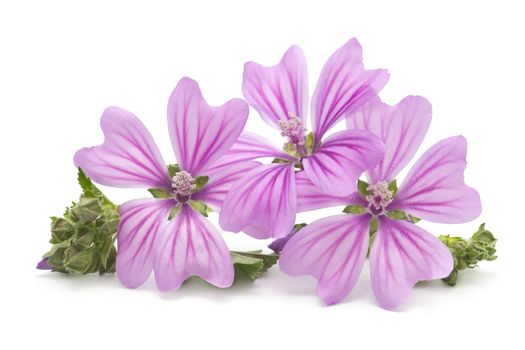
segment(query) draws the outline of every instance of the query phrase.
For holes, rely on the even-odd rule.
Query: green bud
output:
[[[73,215],[82,223],[86,223],[95,220],[101,213],[101,207],[98,198],[90,198],[81,196],[79,202],[76,206],[72,208]]]
[[[473,234],[471,238],[467,240],[460,237],[452,237],[448,235],[439,236],[439,239],[448,247],[454,258],[454,267],[450,275],[441,280],[450,286],[454,286],[457,282],[459,271],[478,266],[479,262],[484,260],[489,261],[495,260],[497,258],[495,245],[497,241],[491,232],[485,229],[485,224],[481,224],[478,231]]]
[[[52,243],[57,243],[66,240],[71,237],[74,233],[74,227],[71,222],[63,218],[52,217],[51,229],[52,237]]]
[[[77,251],[73,249],[68,249],[70,250],[66,251],[70,253],[65,256],[65,266],[69,272],[77,273],[82,274],[88,273],[93,262],[95,256],[95,252],[93,249],[83,250]]]

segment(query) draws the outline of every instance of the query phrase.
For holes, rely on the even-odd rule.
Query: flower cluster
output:
[[[176,290],[189,276],[197,276],[218,287],[230,287],[236,275],[244,274],[253,280],[278,261],[280,269],[288,275],[310,275],[317,279],[317,293],[326,304],[338,303],[350,294],[368,256],[373,290],[379,305],[392,310],[405,301],[416,282],[442,278],[454,285],[459,270],[475,266],[479,260],[494,260],[495,241],[492,235],[478,234],[472,243],[449,237],[438,239],[416,224],[420,220],[450,224],[472,221],[481,213],[479,194],[464,183],[467,145],[463,136],[448,137],[429,148],[414,164],[398,188],[397,176],[413,158],[429,127],[432,115],[431,104],[421,96],[408,96],[394,106],[383,103],[378,95],[390,77],[385,69],[368,70],[364,68],[360,43],[353,38],[328,57],[310,100],[305,56],[299,47],[292,46],[277,65],[268,67],[252,62],[245,64],[242,88],[245,100],[233,99],[218,107],[208,106],[197,83],[189,78],[182,78],[169,98],[167,118],[168,130],[177,164],[167,165],[151,135],[142,122],[130,112],[116,107],[106,108],[100,120],[106,141],[98,146],[80,149],[75,155],[73,163],[95,182],[106,186],[148,189],[154,198],[132,200],[118,206],[117,251],[113,268],[103,260],[75,269],[69,259],[65,264],[56,253],[47,253],[38,267],[64,272],[82,273],[115,270],[121,283],[130,288],[141,286],[153,271],[159,290]],[[276,253],[248,252],[230,252],[219,232],[206,218],[211,209],[219,213],[219,224],[224,231],[243,232],[257,239],[276,238],[270,246]],[[259,135],[244,131],[250,104],[276,133],[281,148]],[[346,204],[345,212],[306,224],[295,224],[296,213]],[[67,245],[78,245],[78,230],[71,228]],[[90,220],[104,225],[104,210],[97,210]],[[90,244],[83,249],[98,258],[97,246]],[[335,125],[346,120],[344,131],[330,132]],[[307,122],[309,103],[311,132]]]

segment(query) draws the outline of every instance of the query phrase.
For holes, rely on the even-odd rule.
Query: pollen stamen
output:
[[[302,119],[296,116],[289,112],[289,120],[283,120],[279,121],[279,127],[281,131],[281,135],[287,138],[289,143],[296,145],[304,145],[306,138],[306,130],[304,127]]]
[[[368,208],[370,212],[374,215],[378,215],[382,214],[385,209],[393,200],[393,192],[389,190],[388,183],[384,181],[377,182],[379,183],[367,186],[367,191],[371,193],[366,196],[366,201],[367,200],[369,204]]]
[[[180,202],[186,202],[190,199],[191,195],[195,190],[196,186],[194,183],[195,179],[191,175],[191,174],[185,171],[180,171],[175,174],[172,178],[172,187],[174,191],[176,199]]]

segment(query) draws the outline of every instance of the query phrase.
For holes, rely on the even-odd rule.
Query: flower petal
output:
[[[230,100],[220,107],[210,107],[204,99],[197,83],[192,79],[185,77],[178,84],[170,97],[168,105],[168,127],[173,148],[181,169],[190,172],[193,176],[204,175],[203,171],[210,166],[230,149],[239,136],[246,122],[249,108],[245,102],[239,99]]]
[[[139,119],[129,111],[115,107],[109,107],[103,113],[101,120],[101,127],[104,133],[105,139],[104,143],[98,146],[80,149],[74,156],[75,165],[82,168],[86,174],[96,182],[104,185],[116,187],[146,187],[169,188],[170,183],[164,161],[151,135]]]
[[[248,103],[254,107],[259,113],[264,121],[271,126],[277,128],[279,120],[288,120],[290,113],[303,119],[303,123],[307,112],[308,98],[308,87],[306,61],[302,50],[296,46],[292,46],[286,52],[278,65],[270,67],[265,67],[253,62],[246,63],[244,67],[243,84],[243,93]]]
[[[187,205],[183,205],[180,212],[169,222],[156,244],[154,264],[155,278],[160,291],[169,291],[177,289],[189,276],[197,276],[220,288],[228,288],[233,282],[234,276],[233,265],[228,248],[220,234],[213,225],[200,214]]]
[[[265,138],[256,134],[248,132],[243,132],[228,152],[218,160],[218,163],[230,163],[257,159],[260,158],[277,158],[285,160],[293,161],[297,160],[294,157],[282,151]]]
[[[377,95],[390,78],[386,70],[365,70],[362,61],[362,48],[356,39],[351,39],[331,56],[324,66],[312,98],[311,110],[313,127],[316,143],[320,142],[325,132],[340,121],[346,113],[350,113],[358,108],[369,99]]]
[[[219,167],[213,166],[215,167],[206,173],[209,178],[209,180],[205,187],[192,195],[193,199],[199,200],[204,202],[215,210],[220,211],[224,198],[232,185],[249,171],[260,165],[260,163],[252,161],[247,161],[243,162],[237,162],[230,164],[225,164]]]
[[[118,243],[118,252],[116,262],[117,275],[122,284],[129,288],[135,288],[142,284],[149,276],[153,267],[154,246],[159,234],[164,228],[168,222],[167,220],[170,211],[175,204],[173,200],[147,199],[135,200],[124,203],[119,208],[120,219],[117,237]]]
[[[316,292],[327,305],[338,303],[344,299],[352,290],[358,278],[367,254],[370,215],[354,215],[342,214],[321,219],[306,226],[289,239],[280,255],[279,264],[281,270],[287,274],[294,276],[301,275],[309,275],[315,277],[318,281]]]
[[[235,232],[243,231],[251,236],[259,239],[273,237],[282,237],[290,232],[295,222],[296,206],[296,194],[294,169],[292,164],[269,164],[260,166],[250,171],[233,185],[224,200],[220,215],[220,225],[225,230]]]
[[[342,205],[358,204],[365,207],[368,205],[364,198],[355,192],[349,196],[339,197],[330,195],[321,190],[321,188],[315,185],[309,178],[305,171],[296,172],[296,176],[297,206],[297,212],[301,212],[308,211]]]
[[[384,151],[384,146],[378,137],[364,130],[346,130],[334,134],[327,138],[313,155],[303,160],[304,169],[310,180],[322,190],[328,194],[336,196],[347,196],[356,191],[356,183],[361,174],[365,171],[376,165],[381,158]]]
[[[464,172],[466,165],[467,142],[463,136],[456,136],[442,140],[425,152],[412,168],[401,186],[395,199],[388,208],[406,211],[415,216],[431,221],[441,223],[463,223],[475,219],[481,212],[481,203],[479,193],[464,183]]]
[[[419,96],[408,96],[394,106],[390,106],[382,102],[377,98],[366,104],[354,113],[350,113],[347,124],[350,128],[368,130],[382,139],[385,144],[385,154],[377,166],[368,172],[371,182],[375,183],[381,181],[391,182],[413,157],[423,140],[430,125],[432,113],[432,108],[428,100]]]
[[[413,286],[419,281],[436,279],[448,276],[453,267],[453,258],[447,247],[438,239],[418,226],[402,220],[393,220],[381,215],[376,236],[370,254],[370,267],[373,290],[377,300],[381,307],[388,309],[394,309],[407,299]]]

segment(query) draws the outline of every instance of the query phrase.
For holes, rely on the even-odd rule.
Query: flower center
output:
[[[304,127],[302,119],[290,113],[288,120],[283,120],[279,121],[279,127],[281,131],[281,136],[286,137],[289,143],[295,145],[304,145],[306,138],[306,130]]]
[[[365,197],[368,202],[368,209],[371,214],[375,215],[379,215],[383,213],[386,208],[393,200],[393,192],[389,190],[389,186],[387,182],[383,181],[377,182],[379,183],[368,185],[367,190],[370,194]]]
[[[191,174],[185,171],[180,171],[175,174],[172,178],[172,187],[176,198],[178,202],[185,203],[191,198],[191,194],[196,190],[196,185],[194,184],[195,180],[191,175]]]

